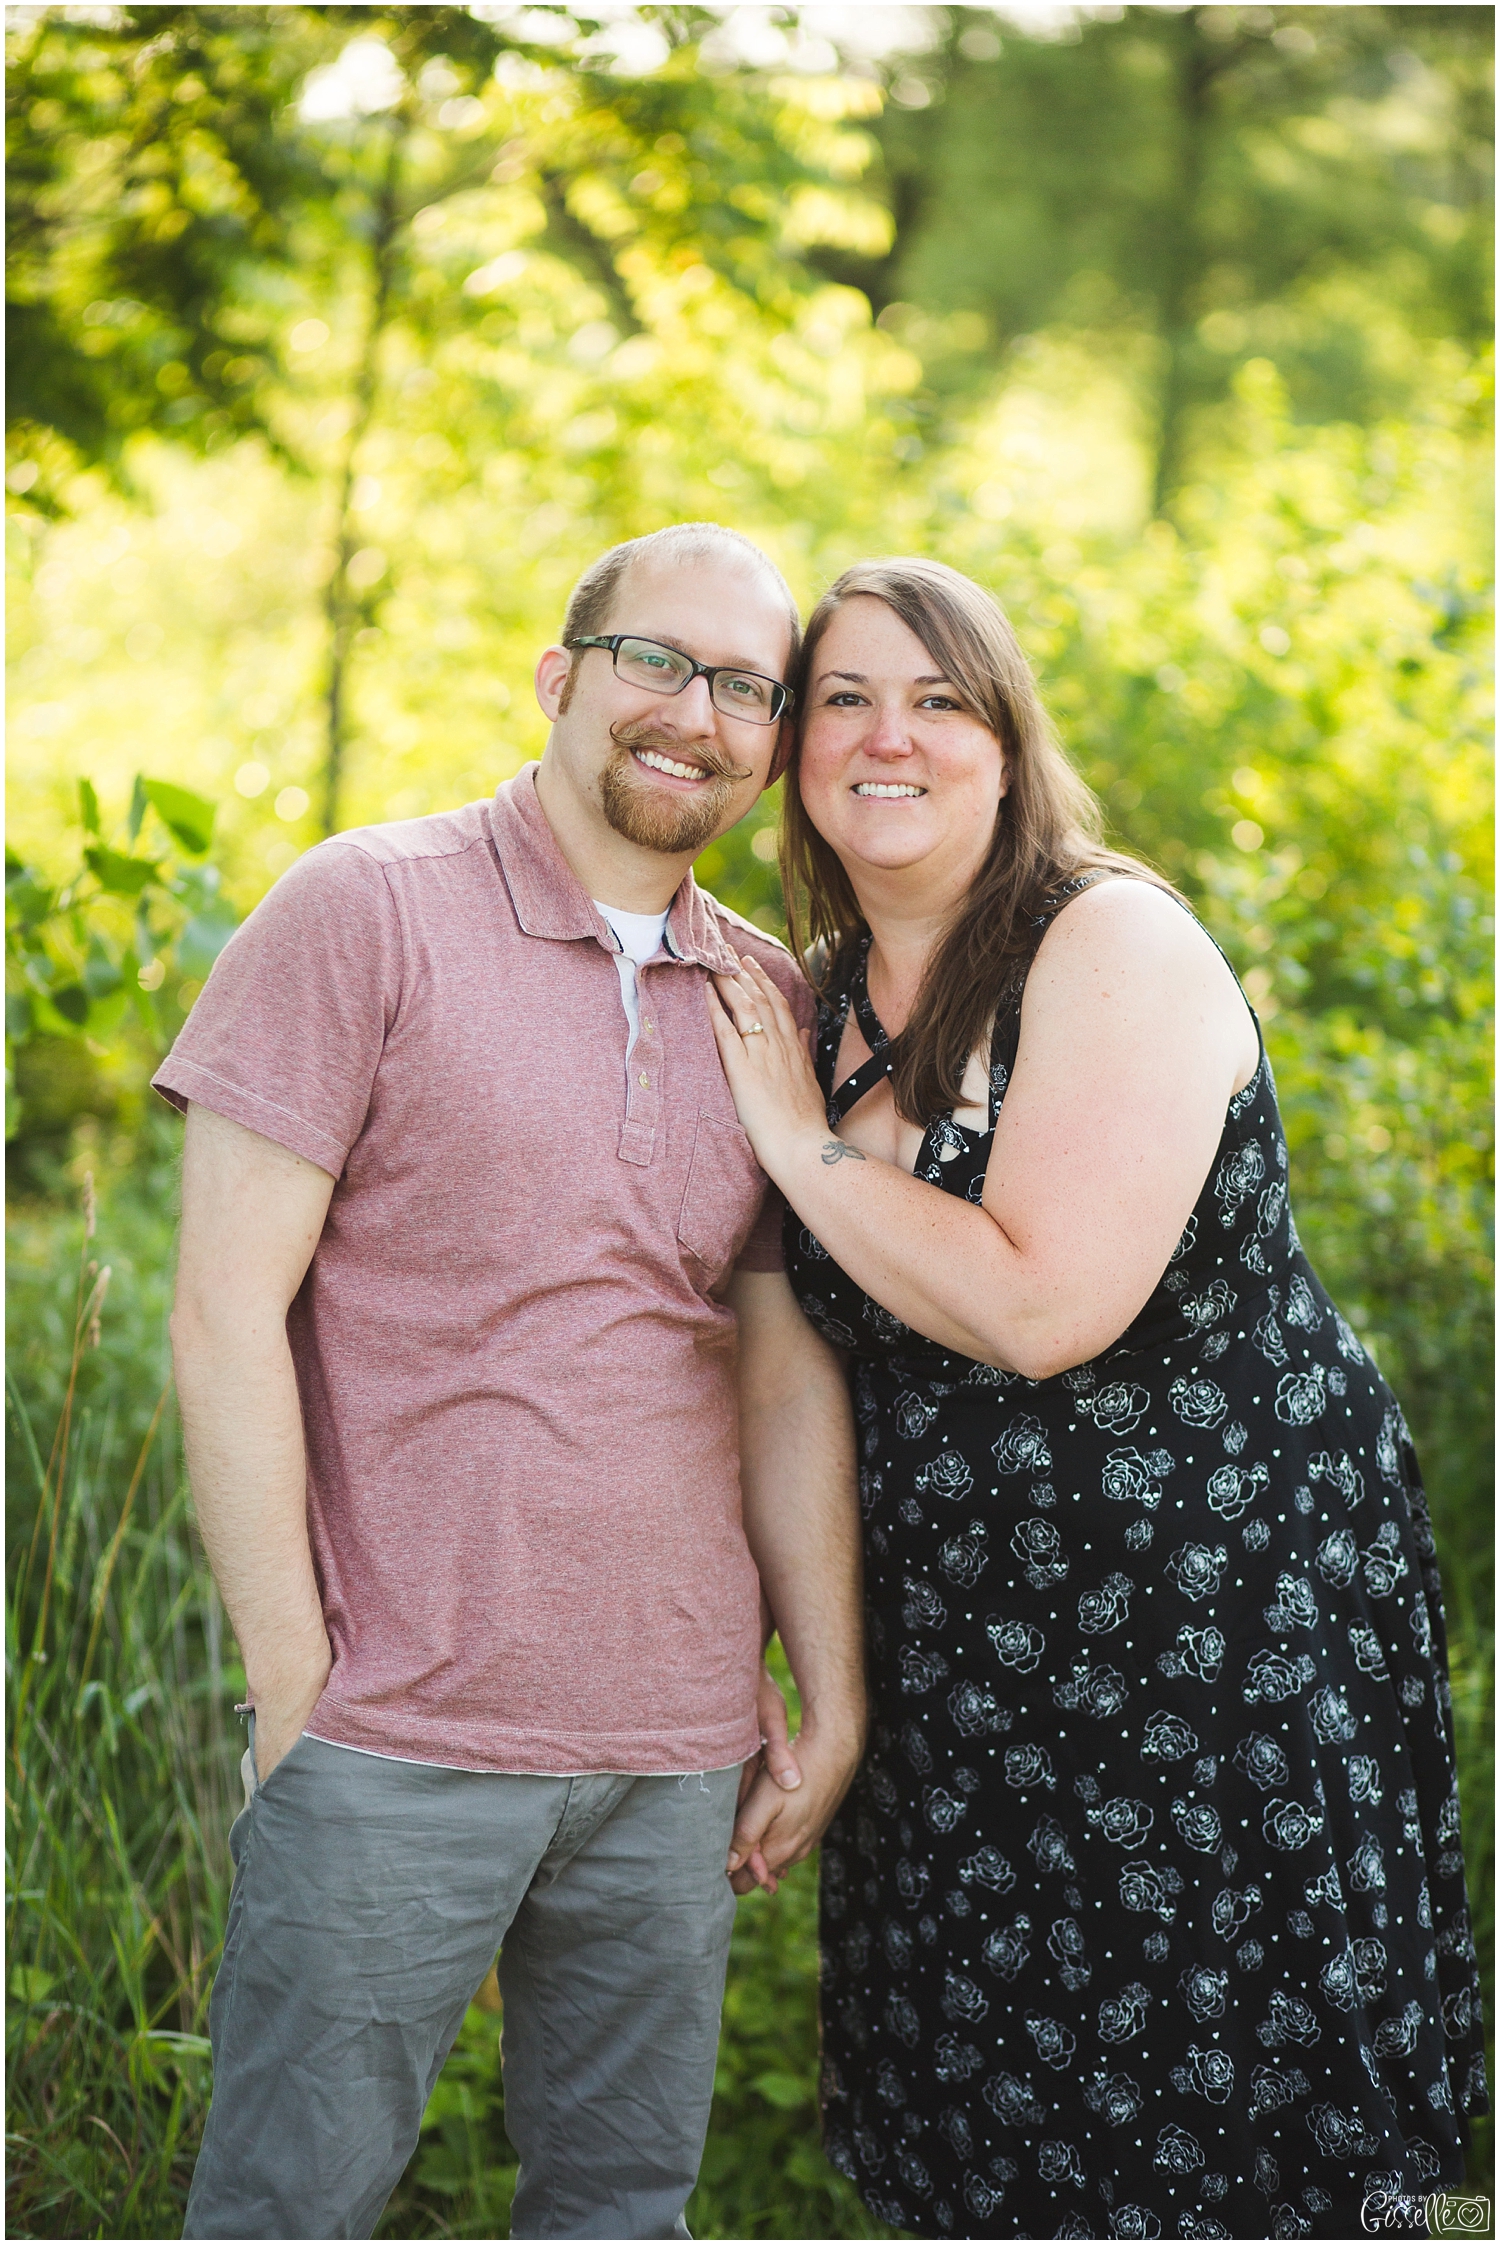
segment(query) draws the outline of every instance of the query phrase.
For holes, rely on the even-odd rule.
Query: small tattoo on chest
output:
[[[820,1155],[825,1166],[832,1166],[843,1160],[851,1160],[863,1162],[867,1157],[856,1147],[834,1138],[825,1142]]]

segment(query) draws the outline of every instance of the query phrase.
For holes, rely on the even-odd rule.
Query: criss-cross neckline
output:
[[[859,939],[853,971],[845,988],[838,1018],[839,1036],[833,1050],[830,1076],[836,1071],[843,1030],[851,1010],[869,1049],[869,1057],[857,1066],[843,1082],[826,1094],[826,1110],[830,1128],[836,1128],[860,1101],[894,1074],[894,1043],[875,1012],[868,990],[868,961],[873,939],[869,930]],[[1035,924],[1044,932],[1058,910],[1076,894],[1105,876],[1094,870],[1058,883],[1045,900],[1052,909],[1037,915]],[[999,1114],[994,1071],[1006,1009],[1003,994],[992,1029],[988,1130],[982,1136],[994,1131]],[[931,1119],[916,1157],[919,1162],[927,1141],[945,1120],[952,1122],[952,1113]]]
[[[840,1021],[840,1042],[850,1008],[869,1049],[869,1056],[835,1089],[828,1094],[827,1108],[830,1127],[836,1127],[867,1094],[893,1074],[892,1041],[876,1015],[867,988],[867,967],[871,938],[868,934],[861,941],[857,966],[846,991],[847,1004]],[[838,1064],[835,1050],[834,1067]]]

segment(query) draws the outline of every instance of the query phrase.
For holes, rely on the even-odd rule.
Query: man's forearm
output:
[[[184,1155],[182,1236],[171,1330],[190,1481],[206,1551],[244,1658],[250,1699],[257,1709],[255,1758],[262,1778],[293,1743],[325,1683],[331,1658],[308,1540],[303,1425],[285,1318],[317,1248],[334,1183],[330,1172],[196,1103],[189,1107]]]
[[[305,1452],[298,1390],[284,1325],[272,1316],[205,1319],[180,1303],[173,1317],[174,1359],[190,1481],[202,1539],[244,1658],[251,1702],[284,1711],[289,1722],[320,1689],[329,1664],[329,1650],[307,1532]]]
[[[863,1747],[865,1725],[860,1538],[852,1415],[842,1362],[802,1318],[783,1274],[751,1274],[738,1276],[731,1298],[740,1322],[739,1382],[742,1490],[746,1536],[761,1576],[763,1594],[782,1639],[802,1700],[802,1725],[795,1749],[803,1783],[790,1791],[763,1773],[742,1801],[727,1861],[732,1883],[741,1894],[757,1883],[774,1892],[778,1876],[817,1845],[854,1775]]]
[[[802,1396],[755,1427],[742,1426],[742,1466],[746,1448],[762,1453],[744,1474],[746,1535],[801,1699],[803,1728],[847,1733],[857,1750],[865,1726],[858,1515],[846,1458],[826,1441],[827,1425],[816,1398]]]
[[[856,1752],[863,1734],[864,1698],[860,1537],[852,1414],[841,1363],[793,1308],[791,1327],[778,1315],[758,1319],[742,1315],[740,1417],[741,1469],[745,1530],[768,1603],[802,1699],[804,1728],[850,1736]]]

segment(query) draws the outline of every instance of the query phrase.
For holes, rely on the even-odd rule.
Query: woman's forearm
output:
[[[1106,1344],[1111,1334],[1095,1342],[1086,1322],[985,1209],[950,1197],[927,1183],[824,1132],[790,1132],[762,1152],[763,1164],[800,1218],[852,1281],[916,1331],[953,1351],[1032,1377],[1044,1377]]]

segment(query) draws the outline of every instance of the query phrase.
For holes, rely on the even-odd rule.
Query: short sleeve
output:
[[[152,1080],[155,1089],[181,1110],[193,1101],[303,1156],[338,1179],[365,1122],[377,1066],[401,995],[401,943],[396,910],[382,866],[356,845],[335,839],[312,850],[282,877],[225,946],[170,1053]]]
[[[783,1230],[786,1202],[778,1188],[768,1183],[759,1214],[735,1266],[738,1270],[775,1272],[785,1269]],[[754,947],[758,962],[775,982],[791,1006],[806,1039],[810,1034],[817,1007],[811,989],[791,956],[782,947],[769,945]]]
[[[786,1203],[778,1188],[768,1183],[757,1218],[735,1266],[740,1271],[775,1272],[785,1269],[783,1242],[783,1221]]]

